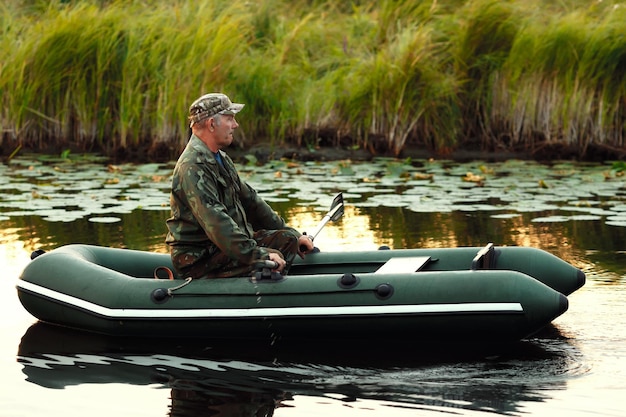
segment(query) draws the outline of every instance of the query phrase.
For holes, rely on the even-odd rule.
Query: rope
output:
[[[174,291],[176,291],[184,287],[190,283],[193,279],[192,277],[187,277],[185,280],[185,282],[175,287],[170,288],[169,287],[167,291],[169,296],[172,296]]]
[[[169,280],[174,280],[174,276],[172,271],[168,268],[164,266],[159,266],[154,271],[154,279],[160,279],[159,275],[158,277],[159,272],[164,271],[167,275]],[[176,291],[186,286],[192,281],[193,277],[186,277],[185,282],[175,287],[169,288],[168,287],[167,292],[168,296],[172,296],[174,291]]]

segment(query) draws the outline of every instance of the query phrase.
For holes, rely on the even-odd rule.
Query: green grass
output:
[[[8,154],[19,146],[26,148],[67,147],[111,153],[128,148],[146,149],[163,142],[175,155],[186,143],[187,128],[186,115],[189,103],[206,92],[221,91],[247,106],[239,116],[241,141],[248,146],[265,140],[279,147],[288,142],[313,148],[332,131],[332,144],[381,150],[397,155],[408,145],[419,145],[441,153],[475,142],[486,148],[536,149],[546,144],[561,144],[575,148],[581,157],[592,144],[624,148],[626,112],[626,4],[620,1],[477,0],[473,1],[365,0],[349,2],[325,0],[261,0],[252,8],[247,1],[200,0],[196,2],[152,0],[8,1],[0,7],[0,118],[2,154]]]

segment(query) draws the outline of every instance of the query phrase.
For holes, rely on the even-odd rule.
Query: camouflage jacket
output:
[[[274,230],[288,228],[282,218],[262,199],[257,195],[256,191],[239,177],[233,162],[223,151],[219,151],[225,166],[218,164],[215,156],[199,138],[193,135],[174,167],[170,199],[171,216],[167,221],[168,232],[166,243],[171,246],[172,255],[187,253],[195,260],[213,256],[218,250],[242,265],[248,265],[257,259],[267,258],[269,252],[257,246],[256,241],[252,238],[254,231],[263,229]]]

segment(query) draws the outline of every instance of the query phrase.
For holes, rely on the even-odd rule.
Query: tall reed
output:
[[[101,143],[113,133],[107,123],[116,114],[123,57],[123,37],[118,28],[117,10],[111,9],[103,13],[93,6],[85,5],[63,11],[50,10],[47,20],[39,22],[26,29],[29,33],[19,42],[13,42],[18,49],[7,63],[10,69],[3,84],[10,93],[7,97],[8,108],[20,137],[32,141],[41,147],[48,139],[69,138],[74,141],[89,143],[95,141]]]
[[[602,144],[609,142],[614,146],[624,146],[624,98],[626,94],[626,85],[623,73],[626,54],[626,29],[623,24],[626,15],[623,8],[608,10],[599,20],[580,10],[550,19],[547,23],[541,19],[536,19],[520,31],[502,74],[503,79],[498,91],[508,93],[499,95],[498,107],[505,110],[498,118],[516,122],[510,126],[512,143],[521,143],[531,147],[543,143],[565,143],[575,148],[582,156],[591,142]]]
[[[165,9],[161,6],[150,12],[142,12],[143,18],[138,24],[128,25],[129,43],[124,67],[121,100],[123,106],[120,119],[121,146],[125,146],[129,140],[169,140],[182,137],[182,132],[187,132],[186,109],[193,100],[206,92],[230,90],[230,73],[246,51],[246,41],[251,29],[247,22],[248,16],[241,2],[225,3],[213,0],[200,3],[181,2]],[[206,23],[205,17],[210,17],[210,24]]]
[[[459,78],[463,87],[460,96],[464,134],[466,138],[482,138],[485,144],[493,134],[489,126],[491,122],[488,115],[497,104],[493,102],[493,94],[499,91],[494,85],[500,70],[509,57],[510,51],[519,29],[521,13],[511,3],[494,0],[479,0],[473,2],[469,2],[455,12],[458,24],[452,35],[453,51],[456,67],[456,74]]]
[[[424,146],[441,153],[479,140],[485,148],[534,149],[553,143],[569,145],[583,155],[590,146],[625,147],[626,66],[626,8],[617,0],[591,3],[585,0],[472,0],[358,0],[350,3],[333,0],[261,0],[253,6],[246,0],[219,1],[107,0],[34,1],[9,0],[0,7],[0,119],[3,154],[19,144],[34,147],[55,145],[114,152],[119,149],[148,147],[161,143],[176,153],[186,144],[188,104],[201,94],[221,90],[247,106],[238,118],[244,146],[266,140],[277,146],[290,142],[314,147],[321,136],[334,132],[334,145],[367,147],[399,155],[408,144]]]

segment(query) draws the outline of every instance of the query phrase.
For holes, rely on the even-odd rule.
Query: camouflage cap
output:
[[[219,93],[210,93],[202,96],[195,100],[191,105],[189,111],[190,128],[196,123],[219,114],[228,114],[233,115],[239,112],[244,106],[244,104],[236,103],[232,103],[227,95]]]

